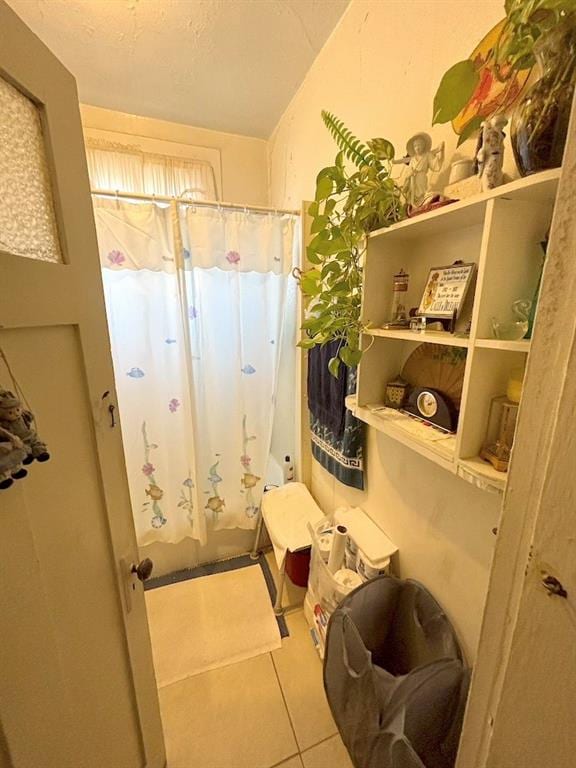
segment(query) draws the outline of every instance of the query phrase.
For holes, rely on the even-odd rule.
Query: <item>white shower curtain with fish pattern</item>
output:
[[[138,541],[141,546],[157,541],[174,543],[190,536],[205,545],[209,530],[255,527],[270,450],[280,354],[286,318],[285,306],[293,267],[298,263],[299,217],[187,205],[129,202],[95,196],[94,205],[126,461]]]

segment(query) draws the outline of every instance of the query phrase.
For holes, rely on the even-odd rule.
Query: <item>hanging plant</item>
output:
[[[378,138],[363,143],[333,114],[323,111],[321,117],[339,148],[334,164],[322,169],[317,176],[315,200],[310,206],[308,212],[312,218],[311,233],[313,237],[307,248],[307,257],[312,267],[298,275],[302,293],[308,300],[307,317],[302,326],[306,336],[298,345],[306,349],[335,340],[340,341],[337,353],[329,362],[329,371],[336,377],[341,363],[354,368],[361,360],[361,335],[366,326],[361,321],[361,295],[363,260],[366,244],[366,234],[371,230],[388,226],[402,219],[405,214],[405,203],[400,189],[391,176],[392,162],[395,153],[393,145],[386,139]],[[346,168],[346,159],[354,166],[351,172]]]

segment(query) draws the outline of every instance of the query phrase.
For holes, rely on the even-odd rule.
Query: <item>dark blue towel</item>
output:
[[[342,437],[345,427],[345,403],[348,368],[341,362],[337,379],[327,369],[329,360],[336,355],[341,344],[340,340],[334,340],[322,346],[315,346],[308,352],[308,378],[307,382],[308,396],[308,406],[314,418],[338,438]]]
[[[363,452],[365,430],[363,425],[345,406],[346,395],[356,392],[356,370],[348,368],[341,362],[338,378],[333,377],[328,370],[328,361],[337,353],[339,342],[335,341],[321,347],[314,347],[308,354],[308,392],[312,453],[315,459],[331,474],[344,484],[359,489],[364,489]]]

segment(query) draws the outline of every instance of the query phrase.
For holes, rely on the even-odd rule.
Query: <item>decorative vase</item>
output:
[[[518,170],[522,176],[561,166],[567,134],[574,88],[576,69],[576,16],[572,14],[553,29],[541,36],[534,45],[534,52],[540,72],[540,77],[517,105],[512,115],[511,141]]]

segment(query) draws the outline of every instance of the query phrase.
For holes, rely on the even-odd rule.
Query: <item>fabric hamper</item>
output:
[[[455,761],[470,675],[463,661],[462,653],[451,624],[436,601],[422,585],[414,581],[382,576],[365,583],[345,598],[332,615],[328,628],[324,666],[324,685],[332,713],[355,768],[452,768]]]

